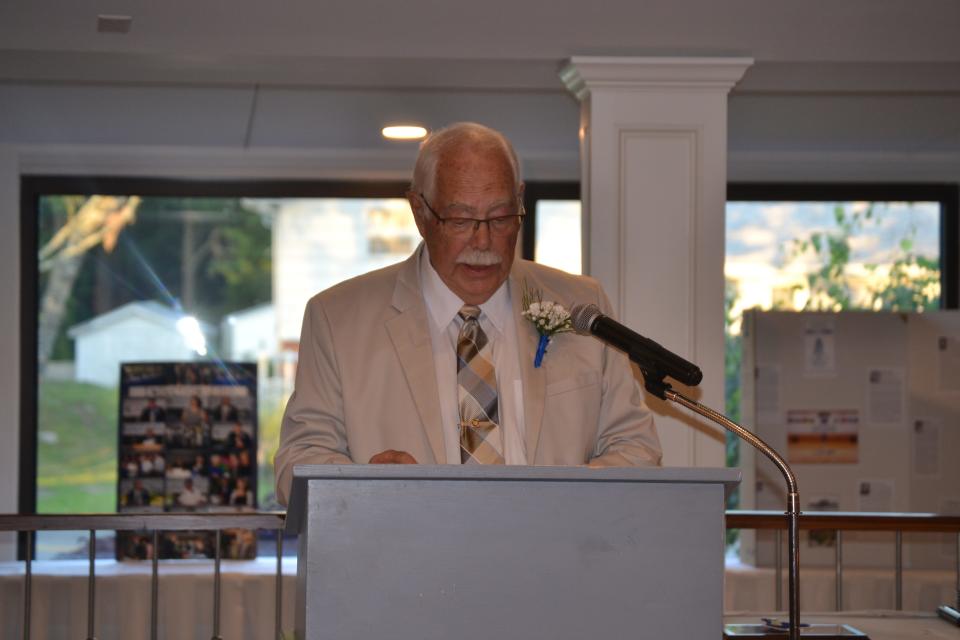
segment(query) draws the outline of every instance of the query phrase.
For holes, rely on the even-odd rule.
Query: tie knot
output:
[[[463,321],[473,320],[477,319],[480,314],[480,310],[478,306],[472,305],[467,304],[462,307],[458,314]]]

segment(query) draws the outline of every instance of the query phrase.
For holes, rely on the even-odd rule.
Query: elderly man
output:
[[[523,190],[516,153],[503,135],[479,124],[461,123],[433,133],[421,146],[408,198],[423,242],[407,261],[346,281],[313,297],[306,307],[295,390],[286,408],[275,466],[279,501],[287,502],[295,464],[392,463],[487,463],[608,466],[660,464],[661,452],[653,421],[626,357],[592,338],[563,332],[554,336],[540,367],[534,363],[539,337],[533,323],[523,317],[523,292],[535,292],[568,308],[576,303],[594,303],[609,315],[610,304],[596,281],[514,258],[523,212]]]

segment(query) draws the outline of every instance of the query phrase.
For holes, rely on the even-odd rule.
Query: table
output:
[[[929,572],[905,571],[904,600],[905,614],[878,610],[892,606],[892,571],[845,569],[845,597],[853,612],[804,614],[804,621],[845,622],[868,633],[875,640],[918,637],[960,639],[960,630],[934,616],[936,605],[953,602],[955,577],[951,571]],[[87,560],[33,562],[33,597],[32,640],[74,640],[85,637],[87,621]],[[226,640],[260,640],[273,638],[276,558],[262,558],[250,561],[222,561],[221,635]],[[98,640],[149,638],[151,563],[97,560],[96,631]],[[212,634],[213,561],[196,560],[161,562],[159,590],[159,638],[209,640]],[[773,570],[739,566],[726,568],[725,622],[755,622],[774,609]],[[0,563],[0,638],[21,638],[23,563]],[[833,572],[825,568],[801,571],[801,603],[804,611],[829,611],[833,606]],[[283,558],[283,630],[293,630],[296,558]],[[865,606],[858,603],[870,601],[879,603]]]

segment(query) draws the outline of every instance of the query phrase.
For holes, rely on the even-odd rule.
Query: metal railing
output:
[[[843,531],[884,531],[893,533],[894,606],[897,611],[903,610],[903,532],[940,532],[955,533],[957,537],[956,585],[957,595],[957,605],[960,605],[960,516],[946,516],[928,513],[809,512],[800,515],[800,530],[833,530],[836,534],[834,566],[836,590],[835,608],[842,611],[843,595]],[[783,610],[782,580],[783,570],[782,548],[783,544],[783,533],[787,526],[786,516],[782,512],[768,511],[727,511],[726,516],[726,529],[737,529],[774,530],[776,534],[775,549],[775,596],[777,610]]]
[[[280,512],[257,513],[124,514],[70,515],[18,515],[0,514],[0,531],[26,532],[23,614],[23,639],[30,640],[33,550],[31,533],[39,531],[62,531],[85,530],[90,531],[87,597],[87,640],[95,640],[96,572],[96,531],[129,531],[152,532],[153,542],[151,577],[150,640],[157,640],[159,599],[159,533],[171,531],[215,531],[215,543],[213,593],[213,640],[220,640],[221,531],[231,529],[271,530],[276,532],[275,635],[278,640],[282,638],[281,621],[283,532],[286,515]]]

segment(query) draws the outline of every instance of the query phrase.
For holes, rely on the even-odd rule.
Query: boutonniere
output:
[[[522,315],[533,323],[540,337],[534,361],[535,369],[540,367],[550,339],[555,334],[572,331],[570,314],[561,304],[550,301],[543,301],[541,290],[529,290],[524,281],[523,288],[522,304],[524,309]]]

